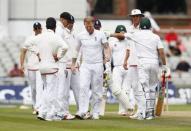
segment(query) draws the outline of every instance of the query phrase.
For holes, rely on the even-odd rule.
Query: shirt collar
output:
[[[54,31],[50,29],[47,29],[47,32],[51,32],[54,33]]]

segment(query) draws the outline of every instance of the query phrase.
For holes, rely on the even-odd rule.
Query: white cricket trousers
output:
[[[65,83],[66,93],[65,93],[68,104],[67,102],[67,109],[65,109],[69,111],[69,101],[70,89],[72,89],[76,103],[77,109],[77,113],[79,110],[79,97],[80,81],[80,74],[78,69],[77,68],[76,72],[73,73],[71,70],[71,69],[68,68],[66,69],[67,73],[66,79]]]
[[[66,115],[68,113],[69,97],[68,93],[69,91],[68,87],[64,84],[66,84],[66,77],[68,77],[68,73],[66,69],[66,63],[59,62],[58,65],[59,65],[58,78],[58,92],[57,96],[58,98],[58,102],[60,106],[57,110],[57,114],[62,115]]]
[[[147,116],[148,112],[150,114],[154,114],[155,103],[156,95],[156,88],[158,84],[158,77],[159,65],[157,64],[149,64],[143,63],[145,64],[141,64],[138,69],[139,77],[139,85],[143,88],[146,100],[145,107],[147,115],[146,113]]]
[[[128,80],[127,82],[128,76],[128,70],[126,70],[122,67],[124,66],[115,66],[113,69],[112,80],[113,84],[112,89],[112,91],[116,90],[118,92],[123,91],[121,92],[125,92],[126,95],[127,93],[127,86],[128,82],[127,84]],[[119,113],[125,112],[127,111],[126,107],[123,106],[120,100],[119,102]]]
[[[87,112],[89,108],[89,103],[90,99],[89,95],[90,89],[90,83],[91,85],[92,92],[91,97],[91,105],[93,116],[94,114],[99,115],[100,109],[100,105],[103,93],[103,63],[98,63],[92,64],[82,63],[80,67],[80,82],[79,99],[79,114],[82,114]]]
[[[129,77],[128,81],[129,79],[128,84],[129,82],[128,86],[131,86],[127,88],[131,90],[130,92],[133,91],[131,95],[130,93],[131,105],[133,105],[134,106],[136,102],[138,108],[137,111],[138,112],[144,112],[145,108],[144,109],[145,103],[145,97],[144,92],[142,86],[141,87],[138,83],[139,79],[138,68],[138,66],[130,66],[129,69],[129,74],[128,79]]]
[[[32,104],[34,109],[37,110],[40,108],[41,104],[41,98],[42,100],[41,96],[43,91],[43,84],[40,72],[38,71],[40,70],[35,71],[31,70],[28,70],[28,78],[29,84],[31,88]]]
[[[55,74],[42,75],[43,84],[44,88],[43,93],[43,97],[41,107],[39,113],[43,115],[45,115],[49,117],[55,116],[54,115],[58,112],[56,112],[59,107],[57,99],[57,94],[58,90],[57,83],[58,80],[57,73],[53,73]]]

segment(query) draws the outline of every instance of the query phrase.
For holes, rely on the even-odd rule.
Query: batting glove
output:
[[[165,72],[165,76],[168,77],[170,76],[171,72],[170,73],[170,68],[166,65],[162,65],[162,76]]]

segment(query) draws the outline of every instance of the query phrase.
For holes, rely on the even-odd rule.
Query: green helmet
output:
[[[127,32],[125,26],[123,25],[118,25],[116,28],[115,33],[126,32]]]
[[[140,24],[140,28],[143,29],[150,29],[151,27],[151,23],[149,19],[144,17],[144,18],[141,19]]]

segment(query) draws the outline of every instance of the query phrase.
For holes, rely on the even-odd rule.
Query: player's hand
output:
[[[40,54],[38,53],[37,55],[39,62],[41,61]]]
[[[59,60],[57,56],[58,55],[53,55],[55,62],[57,62]]]
[[[164,65],[162,67],[162,75],[165,74],[165,77],[169,77],[171,73],[170,70],[170,68],[168,66]]]
[[[71,68],[72,73],[75,73],[76,72],[76,68],[74,64],[73,65],[72,63]]]
[[[123,65],[123,68],[126,70],[128,70],[127,64],[128,65],[126,61]]]
[[[104,64],[105,64],[111,60],[107,57],[104,57]]]
[[[21,68],[20,68],[23,73],[25,69],[23,65],[21,65]]]

